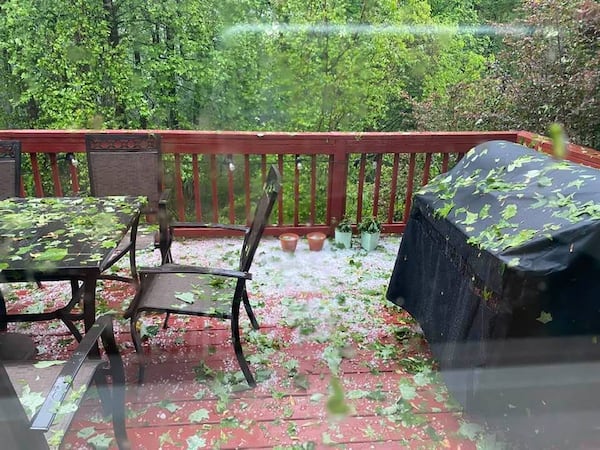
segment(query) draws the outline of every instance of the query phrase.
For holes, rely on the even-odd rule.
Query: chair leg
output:
[[[143,360],[142,349],[141,337],[137,329],[137,323],[140,315],[136,312],[130,317],[130,332],[134,346],[137,355],[138,363],[138,384],[143,384],[145,375],[145,365]]]
[[[81,342],[82,338],[82,336],[80,332],[73,322],[68,318],[63,316],[59,317],[65,325],[73,335],[78,342]]]
[[[0,331],[6,331],[7,329],[7,319],[6,321],[7,312],[5,300],[3,295],[1,291],[0,292]]]
[[[247,293],[245,286],[242,294],[243,296],[243,303],[248,316],[251,322],[253,329],[257,330],[260,328],[256,318],[251,307],[247,294]]]
[[[115,437],[119,450],[129,450],[131,447],[127,436],[125,412],[125,373],[122,359],[115,338],[111,322],[110,328],[103,331],[102,336],[103,345],[107,354],[110,365],[108,369],[104,369],[101,383],[107,390]],[[109,373],[111,377],[111,390],[106,384],[106,376]]]
[[[139,314],[134,313],[130,319],[130,332],[136,353],[140,354],[142,351],[141,337],[137,329],[137,323],[139,318]]]
[[[252,388],[256,387],[256,383],[244,356],[240,338],[239,327],[239,300],[237,300],[237,307],[235,305],[232,309],[231,327],[232,329],[232,341],[235,353],[240,367],[250,387]],[[234,299],[234,305],[236,302]]]
[[[167,329],[168,327],[168,321],[170,317],[170,312],[166,312],[165,319],[163,325],[163,329]]]

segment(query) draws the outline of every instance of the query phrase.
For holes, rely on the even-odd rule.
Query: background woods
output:
[[[598,30],[600,11],[595,0],[418,0],[400,1],[378,0],[299,0],[277,1],[253,0],[220,1],[172,0],[155,1],[119,0],[88,1],[6,0],[0,2],[0,128],[129,128],[315,131],[378,131],[482,129],[520,128],[545,134],[549,122],[563,122],[571,139],[581,144],[599,147],[599,81]]]

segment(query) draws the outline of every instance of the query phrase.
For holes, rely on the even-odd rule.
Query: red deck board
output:
[[[412,328],[415,324],[406,313],[381,301],[374,288],[364,295],[361,284],[370,268],[351,268],[354,281],[347,283],[335,278],[330,286],[319,283],[269,287],[269,283],[281,283],[284,278],[259,272],[265,267],[258,264],[256,278],[268,281],[249,293],[261,328],[251,335],[248,318],[242,314],[242,343],[252,371],[263,373],[256,388],[230,393],[231,384],[218,382],[220,378],[233,376],[240,371],[231,343],[230,323],[212,319],[172,315],[167,330],[161,328],[146,342],[141,356],[135,354],[129,333],[129,323],[116,315],[115,330],[125,364],[127,428],[133,449],[182,449],[203,443],[206,448],[269,448],[314,443],[316,448],[380,449],[399,448],[476,448],[475,441],[456,433],[465,418],[441,381],[422,372],[417,377],[413,374],[433,366],[428,345],[418,333],[403,341],[394,332],[400,328]],[[98,399],[91,391],[76,414],[62,449],[90,449],[90,443],[78,433],[92,431],[92,436],[113,436],[111,420],[102,417]],[[42,347],[41,359],[67,358],[77,344],[61,322],[35,324],[27,328]],[[133,296],[132,287],[119,283],[106,282],[98,294],[99,310],[123,311]],[[344,393],[344,401],[350,408],[349,415],[338,422],[329,418],[327,403],[331,396],[332,370],[336,371]],[[26,298],[8,305],[16,310],[29,304],[27,292],[36,288],[32,286],[19,293]],[[346,342],[338,368],[330,351],[341,343]],[[162,326],[164,315],[144,316],[144,324]],[[339,303],[332,287],[343,290],[347,302],[355,302],[351,308]],[[398,401],[409,409],[405,417],[393,412]],[[138,384],[139,361],[145,364],[144,384]],[[213,372],[205,378],[199,376],[200,366]],[[422,367],[409,367],[411,362],[423,361]],[[48,284],[45,293],[51,293],[55,286]],[[313,320],[315,327],[302,328]],[[114,439],[108,447],[115,448]]]

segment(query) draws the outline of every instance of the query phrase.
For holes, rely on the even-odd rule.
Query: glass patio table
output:
[[[4,301],[0,301],[0,326],[5,326],[7,322],[22,322],[61,319],[78,340],[82,337],[73,321],[83,319],[85,331],[89,329],[95,321],[95,294],[97,281],[116,260],[115,252],[119,244],[130,230],[128,249],[132,274],[135,281],[135,241],[141,208],[146,202],[145,197],[112,196],[108,197],[79,197],[15,198],[0,201],[0,283],[36,281],[71,281],[72,297],[67,304],[54,310],[37,313],[7,313]],[[82,300],[82,312],[71,311]]]

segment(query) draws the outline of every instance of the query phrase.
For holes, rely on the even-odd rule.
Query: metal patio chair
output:
[[[0,200],[12,197],[16,197],[20,195],[21,151],[21,146],[19,141],[13,140],[0,140]]]
[[[123,363],[114,336],[111,315],[98,318],[69,359],[59,364],[41,366],[33,361],[22,361],[24,355],[15,355],[14,347],[28,348],[34,345],[29,336],[12,333],[0,335],[0,410],[0,440],[2,448],[19,449],[44,449],[56,447],[68,428],[82,397],[81,390],[87,388],[93,381],[97,386],[104,413],[111,414],[114,433],[118,448],[122,450],[130,448],[125,425],[125,384]],[[30,411],[33,405],[23,404],[19,398],[28,395],[40,394],[45,400],[37,411]],[[105,358],[94,357],[98,343],[101,343],[105,354]],[[10,348],[3,348],[4,341],[9,341]],[[15,338],[21,338],[22,343],[17,346]],[[111,377],[111,384],[108,383],[107,377]]]
[[[14,140],[0,140],[0,200],[20,196],[21,157],[21,146],[20,141]],[[4,297],[0,290],[0,317],[6,316],[6,305]],[[7,326],[6,322],[0,322],[0,331],[6,330]],[[41,287],[41,283],[37,282],[38,287]]]
[[[149,133],[120,134],[112,133],[91,133],[86,135],[86,152],[88,165],[91,196],[127,195],[147,197],[148,203],[142,213],[149,217],[164,214],[161,209],[166,211],[168,192],[163,191],[161,148],[160,135]],[[107,274],[103,278],[135,282],[137,278],[137,270],[134,256],[136,243],[135,233],[131,232],[129,239],[124,239],[122,243],[115,251],[107,267],[111,266],[129,252],[132,275],[132,279]],[[170,261],[170,239],[159,239],[155,236],[154,243],[155,248],[160,250],[162,262]],[[159,233],[165,236],[169,233]],[[137,231],[135,226],[132,231]]]
[[[140,270],[140,287],[125,316],[130,318],[131,333],[136,351],[141,354],[142,342],[137,328],[139,316],[145,312],[166,313],[165,328],[170,314],[183,314],[228,319],[231,323],[232,342],[238,362],[248,384],[253,388],[256,383],[245,359],[240,339],[239,322],[240,305],[243,304],[253,328],[258,330],[259,326],[248,299],[246,281],[252,279],[250,268],[265,227],[280,190],[280,174],[275,167],[271,166],[254,214],[254,219],[249,227],[232,225],[208,224],[195,224],[195,226],[235,230],[245,233],[240,255],[239,266],[233,269],[227,269],[167,263],[155,268],[145,268]],[[140,382],[143,377],[143,362],[140,368]]]

